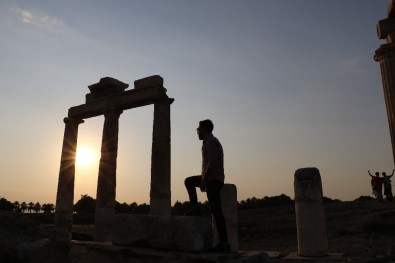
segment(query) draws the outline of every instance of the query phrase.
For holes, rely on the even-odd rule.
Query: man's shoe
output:
[[[187,216],[202,216],[202,214],[199,207],[194,207],[192,208],[183,215]]]
[[[208,250],[208,252],[213,253],[230,253],[230,247],[229,243],[220,243],[218,244],[212,248]]]

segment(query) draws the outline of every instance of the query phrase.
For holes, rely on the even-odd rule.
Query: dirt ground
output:
[[[382,255],[392,253],[395,242],[395,202],[357,201],[345,202],[333,203],[325,205],[326,223],[329,248],[330,252],[352,253]],[[239,248],[242,250],[257,250],[286,252],[297,251],[297,238],[294,206],[287,206],[285,207],[275,207],[260,209],[239,211]]]
[[[329,252],[352,254],[364,256],[371,256],[395,254],[395,202],[357,201],[343,202],[326,204],[325,208],[327,232],[329,247]],[[297,238],[294,206],[272,207],[259,209],[239,210],[239,249],[247,251],[274,251],[287,253],[288,252],[297,251]],[[73,239],[86,240],[92,239],[93,226],[87,225],[73,225]]]

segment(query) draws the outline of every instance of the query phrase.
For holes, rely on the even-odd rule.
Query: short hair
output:
[[[213,123],[210,119],[205,119],[207,120],[203,120],[199,122],[199,125],[205,128],[207,131],[212,132],[214,128],[214,124]]]

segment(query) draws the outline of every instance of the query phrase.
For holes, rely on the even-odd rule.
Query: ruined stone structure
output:
[[[297,231],[298,250],[298,254],[302,256],[312,257],[319,256],[328,256],[328,244],[326,228],[325,213],[323,203],[323,195],[321,177],[318,168],[303,168],[297,170],[294,175],[295,179],[294,183],[295,193],[295,207]]]
[[[58,185],[55,216],[55,240],[60,244],[70,244],[72,229],[73,203],[75,174],[75,159],[78,135],[78,126],[88,118],[104,115],[104,121],[96,200],[95,225],[95,241],[112,243],[113,221],[115,210],[116,176],[119,118],[124,110],[154,104],[153,135],[151,169],[150,215],[171,215],[170,166],[170,106],[174,100],[168,97],[163,86],[163,79],[157,75],[134,81],[134,89],[126,90],[129,85],[110,77],[103,78],[97,83],[89,86],[90,93],[86,95],[86,103],[69,109],[68,116],[64,119],[65,127]]]
[[[387,11],[387,16],[389,17],[378,22],[377,27],[377,34],[379,39],[386,39],[386,43],[381,45],[376,51],[374,56],[374,60],[380,63],[383,87],[386,106],[391,138],[393,155],[393,157],[395,162],[395,15],[394,0],[390,0],[389,5]]]

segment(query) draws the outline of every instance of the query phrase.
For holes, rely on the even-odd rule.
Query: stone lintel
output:
[[[389,33],[395,32],[395,18],[385,18],[387,19],[380,20],[377,25],[376,27],[377,31],[377,35],[379,39],[386,39]]]
[[[169,100],[166,91],[163,87],[155,86],[157,87],[144,88],[146,89],[129,90],[121,93],[115,94],[100,100],[93,102],[69,108],[68,117],[84,119],[97,116],[102,115],[105,109],[111,107],[117,108],[123,110],[134,108],[152,104],[156,101],[161,99],[165,99]]]
[[[135,89],[146,88],[160,86],[158,87],[163,87],[163,79],[161,76],[157,75],[152,75],[154,76],[151,76],[134,81],[134,85]]]
[[[394,0],[390,0],[387,8],[387,16],[390,18],[395,18],[395,12],[394,5],[395,7]]]

